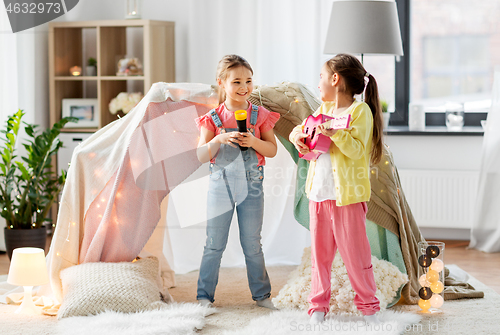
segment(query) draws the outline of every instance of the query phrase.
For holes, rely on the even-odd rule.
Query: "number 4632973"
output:
[[[16,14],[21,13],[25,14],[50,13],[61,13],[61,3],[53,3],[47,2],[49,3],[9,3],[6,8],[6,12],[10,14],[11,12]]]

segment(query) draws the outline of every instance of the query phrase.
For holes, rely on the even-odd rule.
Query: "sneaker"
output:
[[[364,318],[365,322],[370,325],[377,325],[381,323],[382,322],[378,319],[377,315],[373,314],[374,315],[365,315]]]
[[[325,313],[323,312],[322,312],[317,311],[313,312],[310,318],[310,323],[314,324],[318,324],[324,322],[325,318]]]
[[[270,298],[266,298],[266,299],[256,301],[257,306],[267,308],[273,310],[277,310],[277,309],[272,302]]]
[[[201,306],[205,307],[209,307],[210,308],[214,307],[211,301],[207,299],[199,299],[198,302]]]

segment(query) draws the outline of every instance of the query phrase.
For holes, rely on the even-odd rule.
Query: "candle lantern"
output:
[[[142,0],[126,0],[126,7],[125,18],[128,19],[139,19],[141,18],[142,4]]]
[[[82,73],[82,68],[79,66],[75,66],[71,67],[69,71],[72,76],[80,76]]]

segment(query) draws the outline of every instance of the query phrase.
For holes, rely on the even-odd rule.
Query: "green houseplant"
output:
[[[387,101],[382,99],[380,102],[381,106],[383,119],[383,124],[385,130],[387,128],[389,124],[390,114],[388,111],[388,103]]]
[[[96,66],[97,64],[97,62],[95,58],[91,57],[89,59],[88,57],[87,64],[89,66]]]
[[[97,61],[95,58],[91,57],[87,59],[86,74],[88,76],[96,76],[97,65]]]
[[[51,159],[63,145],[59,140],[58,135],[67,122],[77,122],[78,118],[70,117],[63,118],[45,131],[39,133],[38,126],[27,123],[21,120],[25,113],[20,110],[8,118],[5,129],[1,130],[3,143],[0,147],[0,215],[6,220],[5,235],[6,248],[10,258],[13,248],[23,246],[39,246],[30,244],[26,237],[20,237],[15,232],[32,231],[29,236],[36,234],[43,235],[43,246],[45,245],[46,233],[45,222],[50,221],[47,216],[52,205],[56,200],[66,180],[66,171],[62,171],[61,176],[52,170]],[[22,123],[29,139],[23,144],[26,154],[18,159],[16,147]]]

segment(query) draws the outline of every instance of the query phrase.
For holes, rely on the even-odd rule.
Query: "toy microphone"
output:
[[[247,112],[244,110],[238,110],[236,111],[235,112],[235,117],[237,124],[239,133],[240,132],[247,132],[246,122],[247,116]],[[249,148],[247,147],[243,147],[239,146],[242,151],[245,151]]]

